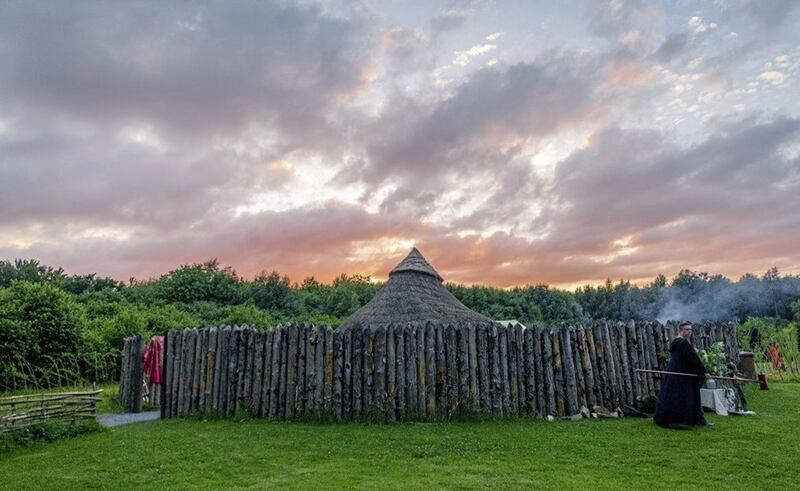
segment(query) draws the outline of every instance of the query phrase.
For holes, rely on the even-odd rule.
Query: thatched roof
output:
[[[341,327],[346,328],[385,325],[395,323],[399,324],[433,322],[457,325],[483,323],[490,319],[467,308],[444,287],[442,278],[415,247],[410,254],[389,273],[389,280],[368,303],[345,320]]]

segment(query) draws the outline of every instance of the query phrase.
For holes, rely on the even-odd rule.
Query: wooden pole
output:
[[[458,344],[456,328],[452,325],[448,325],[445,334],[445,343],[447,371],[446,381],[447,393],[447,406],[446,417],[450,419],[454,418],[458,409],[458,357],[457,352],[458,348]]]
[[[468,326],[462,325],[456,329],[458,348],[457,352],[458,362],[458,379],[459,383],[458,398],[458,414],[463,417],[469,413],[469,375]]]
[[[263,333],[263,360],[262,383],[260,388],[261,392],[259,410],[259,416],[265,418],[269,417],[270,406],[271,386],[272,354],[273,350],[272,347],[274,339],[274,330],[268,330]]]
[[[416,357],[416,329],[412,324],[405,327],[405,338],[406,384],[407,391],[406,396],[406,408],[409,420],[414,420],[419,417],[419,413],[417,409],[417,380]]]
[[[469,363],[469,390],[470,412],[476,414],[480,412],[480,400],[478,392],[478,373],[477,350],[477,332],[478,326],[471,324],[468,328],[468,341]]]
[[[546,409],[547,415],[557,415],[558,411],[556,401],[555,376],[553,346],[553,339],[552,332],[546,329],[542,329],[543,351],[543,362],[545,378],[546,394]]]
[[[419,418],[422,419],[426,416],[426,402],[427,394],[426,381],[425,344],[426,332],[424,324],[415,325],[417,330],[416,343],[417,341],[416,350],[417,384],[417,413]]]
[[[735,377],[719,376],[710,374],[706,377],[701,377],[697,374],[680,372],[668,371],[645,369],[638,369],[635,371],[655,374],[684,376],[696,378],[708,378],[718,380],[724,380],[745,383],[758,383],[758,380]]]
[[[353,373],[352,378],[352,411],[354,419],[363,417],[363,381],[364,353],[362,337],[363,331],[360,327],[356,327],[352,331],[351,335],[353,347],[352,346],[353,354],[352,369]]]
[[[425,366],[426,370],[425,374],[426,384],[426,416],[428,420],[433,420],[436,416],[436,390],[437,386],[436,381],[436,372],[437,368],[436,363],[436,328],[432,323],[428,322],[425,327]]]
[[[271,418],[280,418],[280,398],[281,368],[282,364],[281,362],[283,351],[282,347],[283,343],[283,329],[279,326],[272,331],[272,341],[270,362],[271,360],[269,395],[269,409],[268,416]]]
[[[386,417],[386,330],[384,326],[378,326],[375,331],[375,344],[374,348],[375,352],[374,360],[375,368],[374,382],[375,392],[374,400],[375,408],[375,416],[382,419]]]
[[[347,329],[341,333],[344,346],[344,354],[342,380],[342,396],[343,400],[342,405],[342,418],[347,421],[351,421],[353,417],[353,333],[352,329]]]
[[[519,414],[519,385],[517,363],[517,352],[518,350],[514,326],[508,326],[506,329],[506,334],[508,350],[507,354],[508,360],[509,386],[509,414],[514,415]]]
[[[490,390],[492,407],[491,414],[495,416],[502,416],[502,389],[501,378],[500,357],[499,334],[497,323],[492,323],[487,332],[490,354],[489,364],[490,376]]]
[[[482,324],[477,327],[477,343],[478,383],[478,387],[481,411],[486,414],[491,414],[492,410],[492,406],[490,380],[489,376],[491,363],[488,338],[488,333],[491,327],[486,324]]]
[[[387,382],[386,387],[387,398],[386,405],[386,415],[389,421],[395,421],[397,412],[397,371],[396,330],[395,325],[388,325],[386,335],[386,378]]]
[[[343,407],[343,369],[344,347],[342,332],[338,330],[333,332],[334,354],[334,364],[332,397],[333,413],[337,421],[341,421],[343,415],[342,411]]]
[[[405,349],[405,328],[401,325],[394,325],[396,349],[396,373],[397,389],[396,393],[398,417],[401,420],[406,420],[406,373],[405,366],[406,362]]]

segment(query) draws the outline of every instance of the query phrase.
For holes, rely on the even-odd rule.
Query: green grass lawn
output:
[[[217,420],[173,420],[131,425],[47,444],[14,450],[0,457],[0,489],[163,489],[196,488],[212,489],[251,488],[335,489],[339,488],[396,489],[455,488],[459,489],[556,487],[574,489],[689,489],[794,489],[800,479],[800,384],[774,383],[769,392],[752,392],[750,402],[758,417],[710,417],[717,427],[690,431],[664,430],[643,419],[568,421],[493,421],[441,424],[339,425]]]

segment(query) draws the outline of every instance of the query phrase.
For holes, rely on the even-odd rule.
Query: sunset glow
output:
[[[623,0],[402,2],[321,0],[297,2],[174,2],[166,9],[161,2],[3,2],[0,7],[0,259],[34,258],[72,273],[95,273],[123,280],[158,276],[182,264],[217,258],[246,277],[274,269],[298,282],[309,275],[326,282],[343,273],[383,278],[416,245],[447,281],[500,286],[546,283],[567,288],[624,278],[639,283],[686,268],[731,276],[778,267],[783,274],[800,272],[800,2],[732,0],[666,1]]]

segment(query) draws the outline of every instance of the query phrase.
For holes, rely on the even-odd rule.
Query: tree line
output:
[[[155,279],[121,281],[95,275],[69,275],[61,268],[44,265],[35,260],[0,261],[0,391],[34,382],[41,385],[63,385],[65,380],[87,377],[86,370],[95,370],[94,378],[113,376],[123,338],[136,334],[150,336],[174,328],[245,324],[264,328],[291,321],[336,326],[371,299],[382,285],[365,276],[343,274],[326,284],[309,277],[297,283],[276,271],[264,271],[248,280],[214,259],[201,263],[183,265]],[[775,267],[760,277],[749,273],[734,281],[720,275],[685,270],[669,280],[662,274],[646,285],[634,285],[627,281],[610,282],[597,286],[586,286],[571,292],[539,284],[505,289],[476,285],[445,284],[449,291],[468,307],[496,320],[516,319],[524,324],[572,324],[602,319],[613,320],[685,319],[696,321],[743,321],[752,317],[768,317],[781,326],[800,317],[800,275],[782,275]]]

